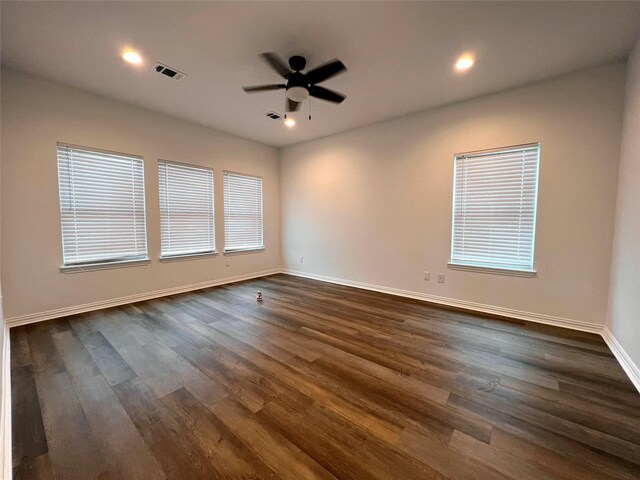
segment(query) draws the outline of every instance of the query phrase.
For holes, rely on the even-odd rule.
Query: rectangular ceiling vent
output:
[[[274,112],[269,112],[264,115],[274,120],[279,120],[282,118],[281,115],[278,114]]]
[[[187,76],[186,74],[179,71],[171,67],[158,63],[154,67],[155,71],[162,74],[175,80],[180,80]]]

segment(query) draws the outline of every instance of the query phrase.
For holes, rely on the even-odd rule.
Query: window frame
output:
[[[57,174],[59,226],[60,226],[60,242],[62,257],[62,261],[59,268],[61,273],[73,273],[96,270],[137,266],[142,265],[146,265],[150,263],[149,251],[146,196],[146,182],[144,158],[143,155],[133,154],[58,141],[55,148]],[[142,219],[144,236],[144,255],[125,257],[114,257],[111,259],[98,261],[69,263],[65,263],[65,258],[64,251],[65,247],[63,219],[62,179],[60,175],[60,163],[59,152],[60,148],[74,149],[92,153],[118,156],[125,157],[140,161],[141,171],[142,175],[141,182],[142,190],[141,194],[143,211]]]
[[[224,216],[223,220],[224,232],[224,255],[229,255],[265,251],[264,232],[264,180],[261,176],[249,174],[228,170],[223,170],[223,206]],[[261,209],[260,213],[261,225],[261,245],[242,248],[235,248],[229,249],[227,245],[227,223],[228,219],[227,212],[227,192],[225,187],[226,183],[225,179],[227,174],[260,180],[261,192],[261,200],[260,205]]]
[[[453,154],[454,169],[452,195],[450,258],[447,264],[449,269],[492,274],[522,277],[534,277],[538,274],[535,265],[536,256],[535,255],[537,222],[541,150],[541,146],[540,142],[529,143],[474,151]],[[453,261],[454,252],[456,203],[457,167],[457,158],[464,156],[479,156],[495,154],[503,154],[519,151],[533,149],[537,150],[535,180],[535,190],[533,202],[532,232],[531,253],[531,268],[527,269],[511,267],[505,267],[456,262]]]
[[[159,259],[162,263],[183,260],[198,259],[216,256],[218,254],[217,245],[217,231],[216,224],[217,218],[215,210],[216,209],[215,192],[215,171],[212,167],[197,165],[181,162],[167,160],[158,158],[157,162],[158,170],[158,198],[159,220],[160,242],[160,252]],[[160,171],[160,166],[162,163],[196,169],[207,170],[211,172],[212,176],[212,183],[213,189],[211,193],[213,220],[213,228],[214,250],[206,251],[187,253],[163,255],[162,250],[162,219],[161,196],[160,186],[161,182]]]

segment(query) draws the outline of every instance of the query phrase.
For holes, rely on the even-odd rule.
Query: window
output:
[[[228,172],[224,172],[225,252],[260,249],[264,248],[263,241],[263,215],[262,178]]]
[[[458,265],[533,273],[534,248],[539,161],[539,144],[466,154],[457,154],[455,158],[451,266]]]
[[[146,222],[145,215],[143,162],[141,157],[95,150],[80,147],[58,144],[57,150],[63,250],[63,262],[65,266],[79,266],[88,264],[142,260],[147,260]]]
[[[212,169],[159,161],[159,185],[161,236],[161,257],[167,257],[211,253],[215,253],[214,189],[214,175]]]

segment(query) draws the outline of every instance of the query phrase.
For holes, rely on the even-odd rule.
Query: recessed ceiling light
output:
[[[136,64],[141,64],[142,62],[142,58],[139,53],[136,52],[132,50],[127,50],[122,53],[122,58],[129,63]]]
[[[295,126],[296,123],[294,119],[291,118],[287,118],[284,123],[287,127],[291,128],[291,127]]]
[[[456,62],[455,67],[457,71],[465,71],[472,67],[475,63],[475,59],[470,55],[464,55],[460,57],[459,57],[457,61]]]

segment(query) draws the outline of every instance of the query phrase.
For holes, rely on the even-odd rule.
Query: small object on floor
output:
[[[262,292],[258,291],[257,294],[257,301],[261,302],[262,300],[263,302],[263,297]]]

